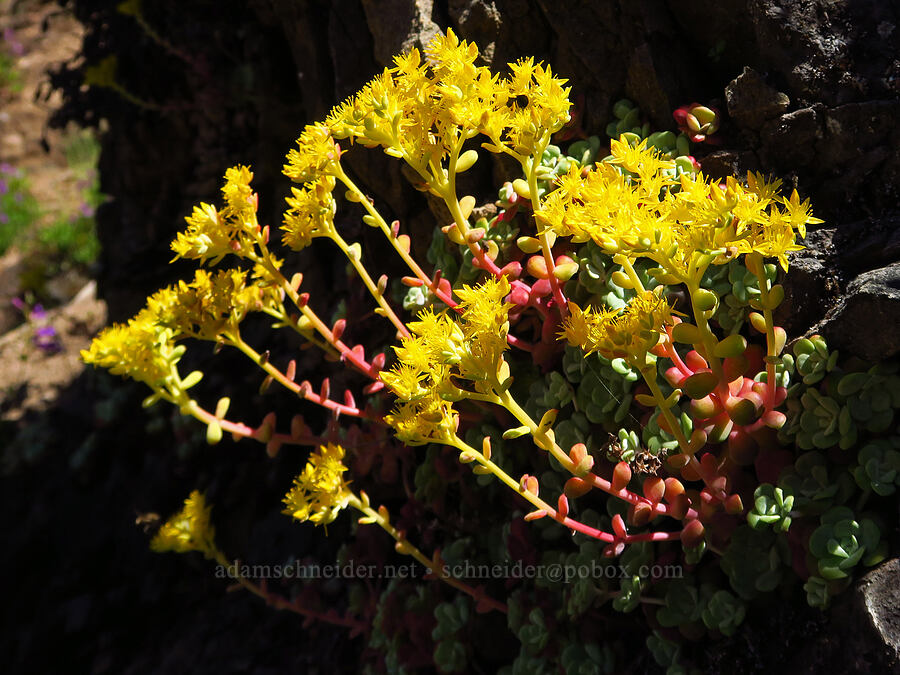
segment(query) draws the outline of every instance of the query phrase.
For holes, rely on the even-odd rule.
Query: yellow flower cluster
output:
[[[265,305],[279,300],[279,291],[270,284],[247,284],[247,273],[236,269],[220,270],[213,274],[199,268],[190,284],[182,280],[175,285],[163,289],[148,298],[148,308],[155,313],[159,324],[171,328],[179,334],[213,341],[227,330],[234,330],[249,312],[262,310]]]
[[[583,310],[574,303],[569,302],[569,316],[564,320],[561,336],[566,338],[571,345],[578,346],[588,354],[598,352],[607,359],[624,358],[634,365],[643,366],[648,352],[657,344],[664,327],[673,323],[672,316],[673,310],[666,300],[653,291],[639,292],[623,309],[598,311],[590,307]]]
[[[402,340],[402,346],[395,348],[399,362],[389,371],[381,373],[381,378],[400,400],[398,408],[384,419],[397,431],[398,438],[412,444],[444,440],[456,433],[456,416],[451,403],[467,396],[451,379],[457,377],[472,381],[476,392],[488,395],[501,369],[503,351],[507,348],[508,310],[512,305],[502,301],[510,291],[510,284],[504,276],[499,279],[491,278],[478,287],[466,287],[456,292],[459,298],[460,322],[454,321],[445,313],[435,314],[427,308],[409,326],[412,335]]]
[[[297,148],[290,151],[282,172],[294,181],[304,185],[300,188],[292,188],[292,196],[286,198],[289,207],[285,214],[281,228],[283,232],[282,241],[289,248],[298,251],[309,245],[314,237],[327,235],[333,231],[333,219],[337,208],[332,193],[336,184],[334,175],[339,166],[341,152],[328,127],[323,122],[307,126],[297,141]]]
[[[464,338],[464,346],[467,353],[459,362],[460,375],[468,379],[477,381],[486,374],[495,373],[503,351],[507,350],[508,312],[514,304],[502,302],[510,291],[510,285],[505,276],[498,279],[491,277],[479,286],[473,288],[466,285],[455,293],[460,301],[458,306],[461,313],[461,327]]]
[[[86,363],[107,368],[113,373],[144,382],[156,390],[172,382],[173,369],[185,349],[174,344],[177,339],[186,336],[215,341],[226,331],[235,329],[247,314],[280,301],[279,289],[261,280],[254,284],[247,284],[247,273],[237,270],[220,270],[213,274],[199,268],[190,284],[184,281],[157,291],[148,298],[146,307],[124,325],[116,324],[103,330],[93,341],[89,349],[80,353]]]
[[[320,177],[332,173],[340,158],[341,152],[328,127],[322,123],[307,125],[296,142],[298,147],[290,151],[287,156],[287,163],[283,169],[283,173],[294,181],[300,183],[315,181]]]
[[[124,324],[115,324],[104,329],[93,341],[89,349],[81,351],[81,356],[85,363],[109,369],[114,374],[132,378],[157,389],[171,376],[173,369],[184,350],[173,346],[174,331],[158,324],[156,312],[146,308]]]
[[[674,162],[661,159],[653,148],[648,148],[645,140],[633,147],[623,140],[612,142],[612,159],[584,177],[575,169],[561,179],[559,188],[549,195],[537,217],[558,235],[571,237],[578,242],[593,240],[609,254],[622,253],[632,258],[649,257],[679,281],[698,280],[708,265],[726,262],[737,255],[755,251],[765,256],[778,258],[783,268],[787,269],[787,253],[803,248],[796,240],[805,236],[806,225],[823,222],[811,216],[808,200],[801,203],[795,190],[789,200],[776,195],[781,182],[767,183],[761,176],[750,174],[745,185],[729,177],[724,186],[701,175],[682,174],[676,181]]]
[[[227,169],[222,190],[225,201],[224,207],[219,211],[212,205],[204,203],[194,207],[192,215],[185,218],[188,225],[186,230],[179,233],[171,245],[176,254],[176,258],[198,259],[203,263],[211,259],[214,266],[226,255],[232,253],[241,256],[254,247],[260,231],[256,216],[255,197],[250,186],[253,175],[248,167],[240,166]]]
[[[336,206],[332,193],[336,183],[334,177],[323,175],[307,183],[301,188],[292,188],[292,196],[285,199],[289,207],[284,216],[283,224],[281,228],[284,232],[282,240],[286,246],[296,251],[301,250],[310,244],[315,236],[327,236],[335,231],[333,221],[336,211]]]
[[[526,157],[532,154],[542,137],[556,132],[569,121],[570,89],[563,86],[567,80],[554,77],[550,68],[534,63],[533,57],[509,64],[512,74],[508,81],[506,94],[513,103],[497,110],[487,120],[483,132],[492,139],[492,144],[486,145],[490,150],[506,148],[516,155]],[[524,105],[517,104],[524,98]]]
[[[184,553],[194,551],[202,552],[207,558],[214,558],[217,552],[214,540],[214,529],[210,523],[211,506],[207,506],[204,495],[198,491],[193,491],[185,501],[183,509],[167,521],[152,539],[150,545],[152,551],[159,552],[171,552]]]
[[[293,487],[283,500],[286,506],[282,512],[301,521],[309,520],[318,525],[331,523],[341,510],[346,507],[352,494],[343,474],[347,469],[342,462],[345,452],[342,446],[329,443],[311,454],[303,472],[296,477]]]
[[[484,146],[495,152],[508,152],[521,156],[531,156],[538,140],[560,129],[569,119],[569,89],[564,87],[565,80],[554,77],[551,71],[529,60],[511,64],[512,76],[505,79],[493,74],[487,67],[473,65],[479,54],[476,45],[458,39],[451,29],[446,34],[435,37],[426,49],[427,62],[416,48],[394,60],[395,65],[372,80],[357,94],[331,112],[326,122],[335,138],[351,138],[367,146],[383,146],[388,154],[406,159],[421,175],[437,174],[442,161],[464,140],[482,132],[492,140]],[[527,105],[518,105],[515,99],[520,96],[527,99]]]

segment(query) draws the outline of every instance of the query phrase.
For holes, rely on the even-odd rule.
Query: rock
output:
[[[644,42],[638,46],[632,54],[627,70],[626,91],[629,97],[639,102],[643,112],[654,120],[665,119],[668,123],[673,108],[672,103],[666,94],[666,87],[657,68],[650,45]]]
[[[854,611],[854,623],[859,631],[861,651],[874,655],[881,663],[881,668],[877,667],[878,660],[873,663],[873,670],[882,672],[895,671],[900,665],[900,559],[895,558],[881,565],[860,579],[853,590],[852,602]]]
[[[68,302],[87,285],[90,280],[79,271],[71,268],[49,279],[45,285],[45,289],[48,294],[55,302],[60,304]]]
[[[378,62],[385,66],[392,65],[393,56],[414,47],[421,49],[436,35],[441,32],[441,28],[432,20],[433,3],[425,0],[363,0],[363,5],[374,42],[375,56]]]
[[[777,671],[812,675],[823,673],[842,673],[865,675],[872,673],[900,673],[900,560],[895,558],[884,563],[864,576],[838,597],[827,613],[828,619],[824,627],[811,626],[805,641],[784,655],[784,660],[778,664]]]
[[[702,170],[704,174],[714,179],[723,180],[730,176],[740,176],[745,175],[747,171],[759,171],[758,161],[752,153],[747,152],[741,153],[731,150],[724,149],[714,151],[707,155],[698,158],[702,165]]]
[[[869,219],[843,224],[836,230],[833,242],[837,266],[848,276],[855,276],[863,272],[888,265],[900,260],[900,214],[895,216],[875,219]]]
[[[789,167],[795,169],[812,164],[816,156],[815,141],[822,137],[821,121],[816,108],[810,107],[791,112],[767,123],[761,128],[761,139],[763,143],[765,156],[762,161],[770,166]]]
[[[895,240],[886,232],[868,238],[863,218],[874,215],[882,228],[900,204],[896,124],[900,74],[896,55],[897,13],[893,3],[876,0],[841,0],[645,3],[626,1],[563,4],[556,0],[336,0],[302,3],[292,0],[206,3],[144,2],[152,26],[165,27],[165,38],[193,59],[187,64],[149,40],[143,28],[109,3],[76,0],[68,5],[89,23],[84,54],[89,64],[115,53],[124,89],[167,106],[167,110],[142,109],[113,91],[84,89],[80,61],[62,67],[53,84],[66,90],[66,106],[56,121],[109,119],[109,130],[102,139],[101,179],[110,200],[97,214],[104,246],[101,292],[113,301],[116,319],[132,315],[148,292],[193,268],[165,268],[169,240],[195,202],[216,200],[220,174],[233,162],[253,163],[261,199],[261,220],[277,228],[286,185],[279,173],[283,156],[304,124],[315,120],[378,71],[402,47],[425,43],[437,28],[453,27],[463,39],[476,40],[499,72],[506,61],[530,55],[546,61],[584,97],[584,128],[602,134],[613,102],[630,90],[655,128],[672,128],[671,106],[721,96],[750,69],[762,79],[767,105],[736,104],[735,125],[753,132],[724,138],[729,151],[704,157],[705,168],[719,165],[720,175],[752,167],[788,180],[796,171],[801,192],[832,230],[811,236],[811,249],[793,258],[784,310],[799,331],[833,305],[829,335],[845,337],[845,349],[885,354],[890,346],[876,343],[897,333],[896,275],[890,277]],[[70,474],[41,471],[31,484],[17,479],[4,494],[11,550],[27,552],[11,558],[5,577],[22,581],[11,589],[11,607],[34,609],[35,623],[12,621],[5,653],[12,654],[11,670],[52,670],[46,659],[65,653],[68,669],[116,672],[144,662],[158,664],[156,651],[135,651],[127,636],[144,627],[120,619],[135,616],[133,597],[150,596],[150,610],[180,608],[165,592],[184,588],[182,571],[174,575],[120,575],[122,569],[148,570],[145,556],[136,556],[121,529],[121,514],[140,502],[159,504],[158,490],[180,477],[169,504],[183,498],[184,466],[168,464],[134,415],[116,428],[116,444],[148,452],[117,453],[109,459],[109,487],[72,492]],[[857,662],[845,672],[884,672],[897,665],[883,649],[860,647],[852,623],[896,626],[896,560],[885,572],[883,595],[867,579],[858,613],[834,614],[825,650],[813,638],[807,624],[795,620],[750,641],[750,623],[735,636],[740,648],[720,672],[746,671],[747,662],[765,651],[770,672],[837,672],[844,662]],[[209,612],[196,611],[221,589],[204,587],[186,611],[170,612],[176,643],[163,645],[164,670],[221,671],[244,659],[248,624],[272,639],[267,658],[286,645],[309,662],[274,661],[273,672],[303,670],[328,661],[287,636],[297,635],[293,619],[271,631],[273,612],[238,612],[233,598]],[[413,246],[427,245],[435,219],[383,154],[354,149],[348,159],[368,191],[408,227],[417,216],[423,219]],[[101,598],[77,639],[79,650],[49,649],[66,623],[64,599],[75,597],[89,587]],[[210,479],[224,494],[247,495],[259,477],[276,475],[268,466],[253,474],[240,467],[241,485],[227,489],[220,461]],[[335,259],[321,247],[303,261],[328,284]],[[96,569],[110,543],[95,546],[96,532],[107,532],[122,550],[113,568]],[[68,553],[70,576],[60,574],[43,552],[49,542]],[[41,429],[62,428],[71,447],[72,431],[56,410]],[[854,280],[843,303],[836,303],[841,275]],[[91,407],[92,400],[76,388],[72,408]],[[768,606],[755,624],[772,628]],[[809,649],[783,639],[792,630]],[[781,108],[781,91],[800,110]],[[208,626],[239,629],[215,633],[211,644]],[[21,485],[33,487],[23,508]],[[740,81],[734,95],[755,84]],[[46,373],[50,362],[35,362]]]
[[[842,299],[815,329],[825,337],[829,346],[870,361],[878,361],[900,353],[900,261],[862,274],[849,283]]]
[[[725,90],[728,112],[732,119],[740,126],[755,130],[760,129],[764,123],[779,116],[787,111],[790,101],[787,95],[766,84],[762,76],[750,67],[745,67],[742,74],[730,82]]]
[[[468,40],[474,41],[479,47],[482,58],[488,63],[492,63],[496,49],[496,43],[501,25],[501,16],[494,2],[490,0],[450,0],[448,10],[451,18]]]
[[[0,137],[0,158],[4,161],[15,161],[21,159],[25,154],[26,149],[24,137],[17,133],[9,133]]]
[[[821,320],[824,314],[840,300],[841,296],[840,280],[833,261],[835,228],[809,231],[805,242],[806,248],[791,255],[789,270],[781,282],[785,289],[785,299],[775,312],[776,324],[784,328],[789,336],[798,337],[815,332],[810,328]]]

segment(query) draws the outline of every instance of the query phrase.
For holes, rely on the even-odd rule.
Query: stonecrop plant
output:
[[[861,511],[869,495],[890,495],[899,481],[897,440],[883,438],[900,400],[894,371],[861,371],[836,391],[813,386],[840,370],[819,336],[802,340],[786,355],[787,335],[773,318],[786,293],[777,279],[815,218],[796,190],[782,195],[779,181],[756,173],[714,181],[698,170],[686,137],[638,126],[639,113],[628,101],[618,104],[607,158],[597,137],[576,141],[564,153],[550,139],[570,122],[569,87],[548,68],[530,58],[511,63],[505,76],[476,65],[478,49],[447,31],[421,52],[413,48],[320,122],[305,127],[283,170],[294,182],[277,243],[271,226],[259,223],[250,167],[227,169],[221,205],[199,204],[171,246],[177,257],[199,262],[195,276],[154,293],[134,319],[105,329],[84,354],[85,361],[145,383],[152,390],[144,405],[167,401],[204,424],[210,444],[227,434],[264,442],[270,456],[286,445],[314,447],[283,504],[285,515],[326,526],[349,507],[360,513],[360,523],[377,524],[435,577],[462,591],[464,600],[437,605],[433,659],[443,672],[462,672],[468,647],[460,642],[468,609],[505,612],[523,648],[508,672],[543,672],[548,663],[562,663],[567,672],[609,672],[617,657],[600,634],[587,641],[574,628],[587,612],[609,600],[622,613],[643,605],[653,631],[647,643],[660,664],[679,672],[683,640],[735,632],[751,600],[799,577],[814,605],[822,606],[845,585],[857,565],[874,563],[885,553],[876,520]],[[373,462],[356,443],[367,428],[391,432],[415,454],[415,496],[441,500],[446,448],[475,475],[471,484],[508,490],[513,499],[493,497],[485,518],[500,504],[512,505],[499,527],[510,551],[523,515],[539,533],[536,560],[573,566],[614,559],[626,574],[618,579],[545,580],[534,586],[482,585],[447,571],[452,542],[426,556],[392,520],[386,506],[375,507],[348,466]],[[178,370],[185,350],[197,340],[238,350],[264,371],[265,379],[355,425],[352,434],[333,423],[319,436],[298,416],[286,431],[271,414],[256,428],[228,419],[228,397],[208,409],[190,393],[203,374]],[[396,329],[398,343],[368,358],[363,347],[344,341],[356,328],[349,317],[326,323],[290,258],[325,238],[340,250],[372,298],[375,312]],[[414,258],[401,222],[388,222],[346,167],[343,155],[375,147],[409,166],[418,187],[447,206],[428,253],[432,268]],[[241,323],[254,312],[270,316],[275,327],[292,330],[368,383],[335,401],[327,379],[319,389],[298,378],[296,363],[245,341]],[[153,539],[154,550],[197,551],[222,563],[203,496],[196,492]],[[360,243],[347,241],[336,217],[339,205],[382,234],[408,270],[405,293],[392,293],[387,275],[375,276]],[[507,156],[522,172],[503,185],[495,213],[478,209],[476,197],[458,194],[458,177],[489,153]],[[276,605],[360,631],[398,667],[404,666],[379,614],[372,623],[304,607],[238,575],[238,582]],[[716,112],[696,104],[679,118],[696,142],[719,127]],[[849,428],[868,424],[873,439],[840,467],[829,465],[819,451],[839,447],[851,454],[859,443]],[[678,579],[639,572],[657,563],[681,565]],[[549,588],[566,600],[554,606],[541,599]],[[704,134],[689,125],[694,110]],[[496,562],[497,552],[470,553]],[[385,467],[394,450],[383,444]]]

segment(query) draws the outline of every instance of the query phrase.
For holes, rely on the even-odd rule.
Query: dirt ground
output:
[[[42,209],[38,227],[75,212],[81,204],[81,179],[67,162],[65,147],[79,130],[73,127],[62,131],[48,128],[47,119],[58,102],[58,93],[50,93],[46,73],[51,66],[74,58],[80,46],[83,30],[77,21],[54,2],[2,0],[0,4],[0,33],[3,39],[2,49],[15,58],[15,69],[19,74],[19,86],[0,92],[0,162],[19,170],[27,177],[30,189]],[[46,322],[57,332],[62,350],[48,354],[33,343],[35,326],[23,322],[23,314],[10,303],[21,294],[20,277],[24,268],[20,250],[14,245],[0,260],[0,421],[17,421],[29,411],[42,411],[54,401],[59,390],[68,385],[84,369],[78,354],[106,321],[105,305],[96,299],[94,284],[79,276],[64,294],[73,298],[69,303],[48,311]]]
[[[59,105],[59,92],[50,93],[46,73],[48,67],[73,58],[79,50],[83,32],[81,25],[54,2],[35,0],[0,0],[0,29],[5,49],[19,54],[15,66],[21,76],[22,86],[20,92],[7,92],[0,97],[0,160],[24,171],[29,179],[32,192],[42,206],[45,221],[61,213],[69,213],[80,198],[77,178],[67,164],[64,148],[69,137],[78,131],[72,128],[63,131],[48,128],[47,120],[53,109]]]

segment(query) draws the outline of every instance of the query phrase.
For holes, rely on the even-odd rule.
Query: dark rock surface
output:
[[[729,115],[740,126],[752,130],[759,130],[766,121],[777,117],[786,112],[791,103],[788,96],[768,85],[760,74],[749,67],[745,67],[744,71],[727,86],[725,92]]]
[[[896,671],[900,666],[900,559],[894,559],[884,563],[861,579],[853,590],[851,598],[854,610],[851,620],[869,645],[868,653],[873,654],[877,669],[892,670]]]
[[[900,673],[900,560],[893,559],[883,563],[860,579],[837,600],[830,614],[832,620],[828,630],[813,638],[789,661],[790,670],[785,672],[814,674],[830,672],[853,673]]]
[[[639,105],[653,128],[672,128],[671,110],[696,99],[728,113],[720,135],[724,146],[700,158],[713,176],[756,169],[779,177],[813,203],[815,214],[826,221],[791,267],[782,318],[792,336],[817,328],[843,350],[876,359],[898,350],[900,288],[898,200],[900,196],[900,7],[878,0],[754,0],[561,3],[549,0],[308,0],[143,2],[146,18],[177,51],[168,51],[116,8],[120,0],[68,0],[86,27],[85,64],[116,55],[118,82],[150,106],[137,106],[111,90],[82,87],[84,64],[74,62],[52,78],[66,99],[56,121],[105,122],[101,163],[102,191],[111,198],[97,214],[104,251],[100,288],[116,321],[136,312],[146,294],[185,270],[166,266],[169,242],[194,204],[215,199],[223,169],[238,162],[254,166],[262,219],[277,228],[287,181],[279,174],[284,155],[300,131],[380,70],[398,48],[421,43],[446,26],[479,43],[485,60],[496,67],[531,54],[571,80],[585,132],[602,134],[613,102],[626,95]],[[295,617],[276,614],[250,598],[222,597],[220,584],[188,582],[183,559],[158,561],[131,523],[133,509],[174,507],[200,476],[219,491],[231,513],[240,512],[255,480],[276,490],[295,467],[271,468],[256,448],[235,450],[230,460],[205,451],[190,461],[176,460],[163,437],[143,434],[146,418],[122,412],[128,428],[96,431],[92,401],[103,398],[91,380],[73,387],[60,412],[40,423],[55,432],[44,460],[3,480],[4,531],[16,531],[3,577],[16,584],[1,641],[14,673],[53,669],[83,672],[347,672],[345,660],[317,664],[338,654],[352,662],[355,649],[305,635]],[[373,152],[350,154],[351,168],[388,213],[427,239],[434,224],[425,199],[406,184],[396,164]],[[786,663],[805,666],[768,632],[747,629],[720,670],[751,672],[781,671]],[[814,662],[826,669],[841,662],[825,655],[855,654],[858,633],[806,617],[809,644],[821,646]],[[67,457],[93,433],[101,447],[93,468],[74,477]],[[325,257],[310,265],[312,288],[324,293],[338,276]],[[860,660],[845,671],[863,673],[870,664],[893,662]],[[882,582],[865,581],[865,597],[877,594]],[[487,201],[495,186],[473,187]],[[272,509],[253,500],[258,514]],[[250,537],[235,536],[240,551]]]
[[[900,261],[859,275],[850,282],[839,302],[815,329],[826,338],[830,347],[839,349],[870,361],[876,361],[900,353]]]

